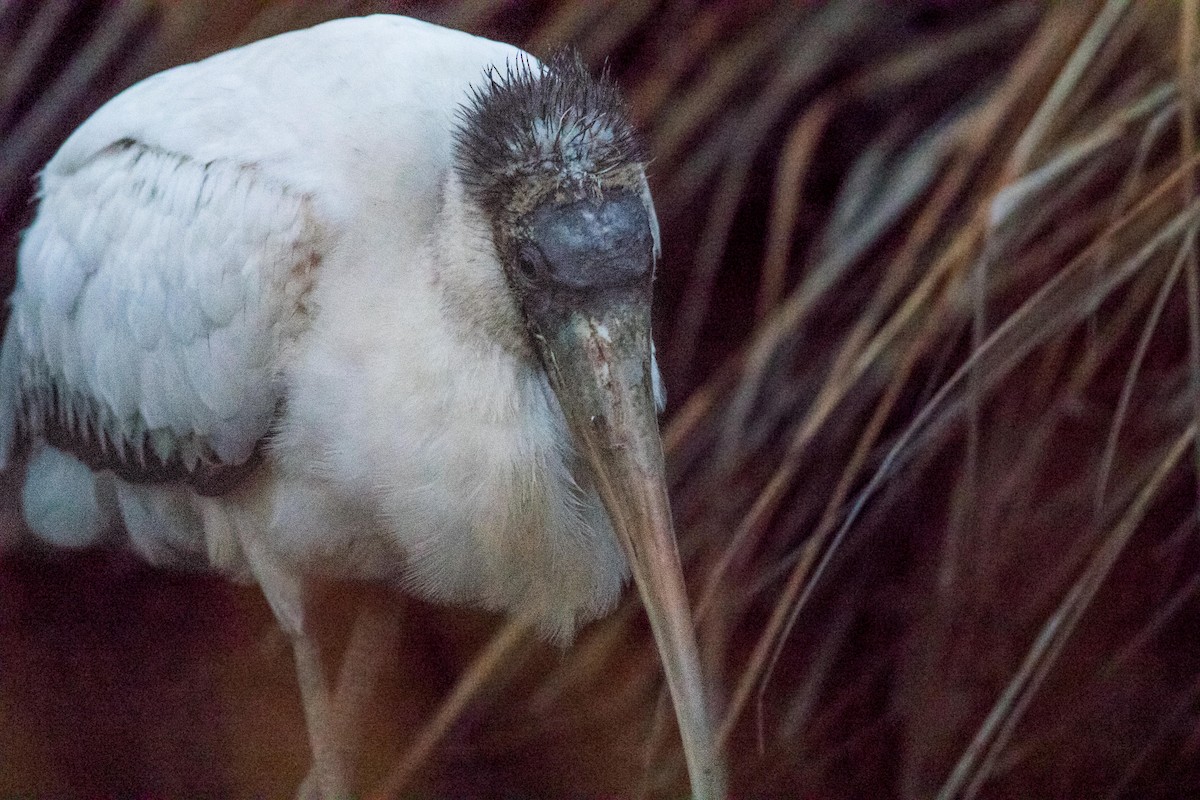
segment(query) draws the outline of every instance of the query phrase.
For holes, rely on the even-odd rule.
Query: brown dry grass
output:
[[[699,3],[686,0],[523,3],[465,0],[403,10],[545,52],[566,41],[615,68],[655,154],[651,175],[667,241],[660,284],[660,355],[673,396],[665,430],[681,542],[739,797],[1186,797],[1200,794],[1200,548],[1195,521],[1200,490],[1200,294],[1195,115],[1197,2],[946,2]],[[257,598],[206,579],[156,575],[99,554],[61,563],[14,561],[0,572],[0,724],[0,793],[273,794],[299,781],[305,757],[284,655]],[[647,628],[634,598],[561,655],[523,641],[499,621],[407,603],[405,650],[371,729],[368,771],[381,780],[403,763],[410,791],[441,796],[680,796],[682,768]],[[28,177],[85,115],[114,90],[156,69],[291,27],[386,6],[380,3],[82,2],[12,3],[0,16],[0,253],[10,279],[13,236],[27,213]]]

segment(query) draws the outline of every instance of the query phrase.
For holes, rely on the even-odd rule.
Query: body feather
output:
[[[69,173],[48,169],[43,179],[38,217],[24,238],[19,255],[20,270],[5,341],[6,358],[14,362],[15,381],[7,385],[5,402],[29,436],[43,437],[94,467],[116,469],[128,480],[194,480],[203,490],[223,465],[234,468],[247,463],[267,432],[281,395],[276,360],[283,320],[295,314],[296,298],[306,290],[288,284],[310,280],[295,267],[312,259],[318,235],[304,199],[234,163],[197,161],[126,140],[110,145]],[[225,192],[243,195],[246,203],[198,205],[196,190],[205,179]]]
[[[0,359],[0,460],[24,440],[49,440],[116,483],[116,505],[138,552],[156,561],[197,557],[232,574],[243,572],[235,528],[247,519],[219,494],[230,487],[255,494],[256,520],[280,556],[307,569],[394,580],[426,596],[530,614],[550,636],[561,637],[612,607],[629,572],[608,518],[571,444],[564,419],[513,302],[482,211],[455,174],[454,134],[473,84],[524,57],[516,48],[402,18],[383,16],[335,22],[269,39],[152,77],[117,96],[76,131],[42,173],[38,216],[21,244],[18,284]],[[25,493],[44,491],[30,472]],[[204,469],[233,479],[207,482]]]

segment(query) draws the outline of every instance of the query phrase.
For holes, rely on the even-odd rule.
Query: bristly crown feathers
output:
[[[577,52],[561,52],[542,66],[525,57],[508,63],[503,71],[490,67],[481,83],[473,87],[468,102],[462,107],[455,137],[456,169],[468,192],[495,223],[510,222],[547,200],[570,201],[610,188],[637,189],[647,157],[630,121],[627,107],[607,69],[597,78],[591,77]]]

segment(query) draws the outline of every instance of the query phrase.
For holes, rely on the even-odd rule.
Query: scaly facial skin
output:
[[[570,314],[582,307],[599,307],[643,299],[648,302],[651,290],[653,258],[648,212],[641,197],[626,191],[605,192],[597,198],[543,204],[520,221],[508,265],[509,279],[521,301],[531,330],[536,334],[560,327]]]
[[[724,791],[705,700],[694,633],[671,520],[651,376],[650,318],[653,247],[648,211],[639,196],[617,191],[600,198],[539,207],[528,216],[511,270],[535,344],[578,447],[588,465],[627,558],[649,617],[675,706],[696,798],[722,797]]]

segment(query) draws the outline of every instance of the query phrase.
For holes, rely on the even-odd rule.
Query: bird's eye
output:
[[[545,276],[547,268],[545,256],[535,245],[527,244],[522,246],[517,256],[516,265],[523,278],[529,281],[538,281]]]

